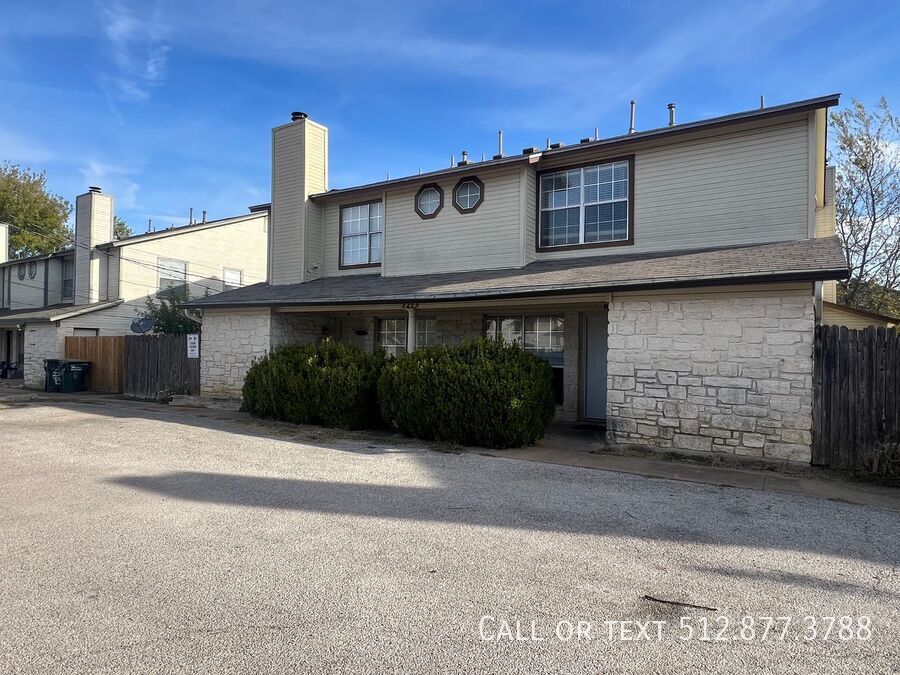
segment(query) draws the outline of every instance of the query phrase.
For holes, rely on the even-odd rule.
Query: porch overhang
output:
[[[199,309],[260,308],[301,311],[374,307],[387,305],[509,302],[515,300],[559,299],[607,295],[614,292],[770,283],[807,282],[847,278],[849,271],[837,237],[709,249],[540,260],[521,268],[389,277],[378,274],[329,277],[299,284],[280,285],[258,284],[191,301],[186,306]]]

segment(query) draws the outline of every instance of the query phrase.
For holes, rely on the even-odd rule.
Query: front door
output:
[[[591,420],[606,420],[607,384],[607,350],[608,320],[606,307],[601,311],[584,314],[584,346],[582,352],[584,366],[583,371],[583,418]]]

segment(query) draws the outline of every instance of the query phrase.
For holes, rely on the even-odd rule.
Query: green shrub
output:
[[[290,344],[279,347],[253,364],[247,374],[242,391],[242,409],[256,416],[302,424],[313,424],[348,429],[368,428],[380,425],[381,421],[377,399],[377,382],[385,363],[384,352],[367,353],[354,346],[326,339],[317,344],[302,345]]]
[[[441,346],[423,347],[410,354],[404,354],[388,363],[377,385],[383,418],[395,428],[407,434],[426,439],[498,448],[532,444],[543,436],[546,427],[554,415],[554,405],[549,364],[516,345],[483,339],[458,346]]]

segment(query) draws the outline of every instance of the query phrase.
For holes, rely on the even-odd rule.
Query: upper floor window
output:
[[[380,264],[382,259],[383,235],[383,207],[381,201],[377,201],[358,205],[341,207],[340,256],[340,267],[371,266]]]
[[[28,263],[28,279],[34,279],[36,275],[37,271],[37,264],[34,260]]]
[[[25,279],[26,273],[26,267],[25,263],[19,263],[17,266],[17,276],[20,281]]]
[[[470,213],[475,211],[479,207],[483,200],[484,190],[484,186],[481,180],[476,177],[468,177],[460,180],[455,187],[453,193],[453,203],[455,208],[461,213]]]
[[[418,215],[424,219],[434,218],[442,208],[443,204],[443,190],[435,183],[423,185],[416,195],[415,202],[415,208]]]
[[[73,259],[65,259],[62,264],[62,300],[68,300],[73,298],[74,289],[75,264]]]
[[[238,288],[242,286],[242,269],[223,268],[223,291],[226,291]]]
[[[588,245],[598,246],[633,241],[631,210],[633,206],[632,159],[625,159],[608,163],[542,174],[540,178],[540,219],[539,248]]]
[[[158,265],[159,272],[158,277],[158,286],[159,292],[174,291],[187,292],[187,263],[184,261],[160,258]]]

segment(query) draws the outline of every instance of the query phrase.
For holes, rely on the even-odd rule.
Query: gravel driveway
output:
[[[34,403],[0,410],[0,517],[2,521],[0,667],[4,672],[667,672],[889,672],[899,668],[900,600],[900,514],[808,498],[707,486],[513,460],[433,452],[409,443],[376,441],[220,419],[213,413],[111,403],[90,405]],[[827,640],[823,637],[831,616],[851,618],[842,640],[837,618]],[[771,627],[763,640],[764,617],[792,617]],[[816,640],[804,640],[810,619],[816,617]],[[740,634],[742,617],[753,617],[754,631]],[[648,600],[646,596],[713,609],[695,608]]]

